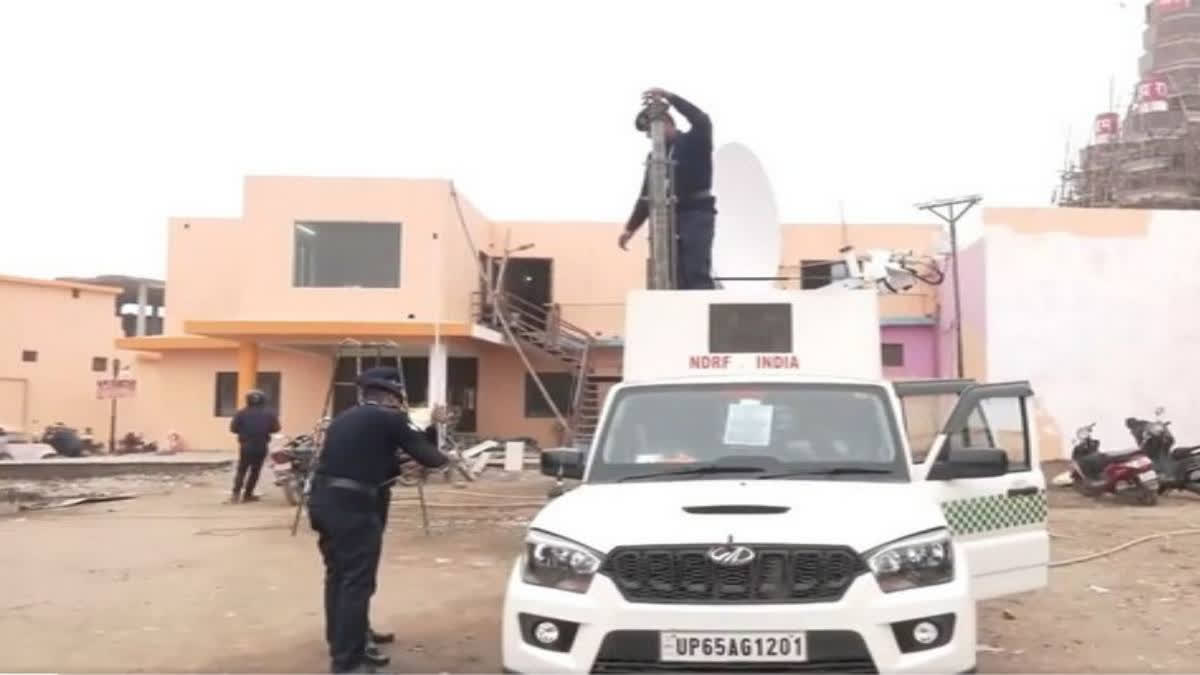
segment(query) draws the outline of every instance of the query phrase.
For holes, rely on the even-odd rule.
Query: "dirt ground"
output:
[[[321,569],[313,537],[304,524],[295,538],[290,533],[292,512],[273,485],[263,486],[263,503],[222,505],[229,474],[217,472],[188,478],[99,479],[72,485],[18,485],[21,489],[65,493],[136,491],[138,499],[0,516],[0,671],[46,672],[326,672],[321,613]],[[979,664],[980,672],[1188,672],[1200,661],[1200,612],[1194,611],[1200,592],[1200,537],[1180,537],[1143,544],[1101,559],[1053,569],[1048,590],[982,606]],[[389,650],[394,672],[494,672],[500,669],[498,623],[503,585],[526,522],[545,495],[546,481],[537,475],[510,481],[488,480],[461,491],[438,485],[429,488],[434,535],[425,538],[412,492],[397,492],[372,623],[399,636]],[[1142,535],[1200,526],[1200,500],[1174,495],[1153,508],[1089,503],[1071,494],[1054,494],[1052,501],[1053,559],[1062,560],[1105,549]]]

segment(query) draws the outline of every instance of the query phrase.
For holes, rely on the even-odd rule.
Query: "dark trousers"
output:
[[[267,455],[267,445],[245,444],[240,446],[239,455],[234,481],[233,490],[234,495],[242,493],[243,482],[245,485],[244,497],[252,495],[259,479],[260,473]]]
[[[711,270],[712,264],[712,247],[715,230],[715,212],[707,209],[693,209],[679,212],[676,219],[677,249],[676,263],[677,271],[677,288],[681,290],[710,290],[715,288]]]
[[[361,664],[367,648],[369,603],[375,589],[375,576],[382,543],[382,524],[378,507],[372,498],[346,490],[315,485],[309,503],[310,523],[318,535],[318,546],[325,565],[324,596],[326,637],[330,652],[332,672],[345,672]]]
[[[380,495],[379,512],[381,527],[381,534],[386,527],[391,498],[391,489],[390,486],[381,489]],[[372,573],[372,578],[377,586],[378,567],[381,560],[382,550],[381,545],[375,558]],[[370,630],[369,619],[368,621],[368,631]]]

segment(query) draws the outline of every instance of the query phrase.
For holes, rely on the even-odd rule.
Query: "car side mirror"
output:
[[[1008,456],[1005,450],[988,448],[989,449],[966,449],[950,451],[947,458],[937,462],[930,468],[929,480],[945,480],[983,478],[1002,476],[1008,473]]]
[[[541,474],[552,477],[579,480],[583,479],[584,467],[584,455],[580,450],[571,448],[543,449],[540,459]]]

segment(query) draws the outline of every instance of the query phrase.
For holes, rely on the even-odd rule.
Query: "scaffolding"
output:
[[[1065,166],[1054,202],[1063,207],[1169,209],[1200,209],[1200,2],[1193,0],[1157,0],[1146,5],[1145,52],[1139,61],[1140,81],[1133,90],[1122,121],[1112,110],[1097,117],[1092,142],[1079,153],[1078,161]]]

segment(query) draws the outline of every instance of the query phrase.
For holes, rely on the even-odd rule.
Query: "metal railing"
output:
[[[564,319],[561,306],[553,303],[545,305],[534,303],[508,292],[497,293],[494,297],[496,302],[489,304],[479,291],[472,296],[473,315],[480,324],[490,327],[500,327],[500,319],[496,312],[502,312],[514,335],[523,342],[562,361],[568,366],[573,377],[571,392],[566,413],[567,427],[563,444],[572,442],[583,416],[582,400],[586,389],[589,361],[594,339],[586,330]]]

